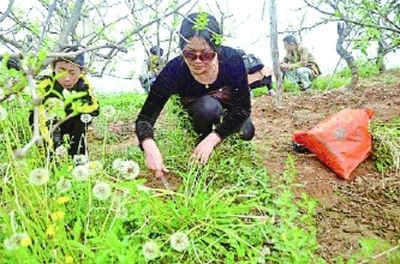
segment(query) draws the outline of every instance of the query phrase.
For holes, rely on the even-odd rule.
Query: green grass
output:
[[[389,122],[383,122],[375,121],[371,123],[371,132],[373,136],[373,144],[372,153],[375,157],[377,170],[381,172],[394,171],[400,171],[400,117]]]
[[[255,150],[252,142],[243,142],[234,137],[229,138],[216,149],[206,166],[199,166],[187,161],[197,139],[175,102],[168,102],[165,113],[156,124],[156,139],[165,157],[166,166],[183,178],[183,184],[179,190],[171,193],[162,189],[145,188],[143,179],[126,179],[123,165],[117,159],[138,163],[143,173],[147,173],[144,163],[143,152],[135,145],[129,146],[126,152],[109,152],[110,136],[107,126],[118,121],[133,122],[145,100],[145,95],[127,94],[104,96],[99,97],[102,112],[93,125],[100,127],[104,140],[89,142],[95,150],[91,155],[89,161],[78,175],[70,158],[56,155],[52,158],[39,146],[32,147],[25,158],[14,159],[14,151],[24,146],[32,136],[27,123],[27,114],[31,108],[29,95],[21,95],[20,100],[5,101],[0,104],[8,114],[0,124],[0,157],[3,162],[0,167],[3,179],[0,183],[1,199],[0,210],[1,239],[0,258],[3,263],[48,263],[202,263],[210,261],[217,263],[325,263],[314,253],[318,248],[314,215],[317,202],[304,194],[295,201],[292,189],[297,174],[294,158],[288,155],[285,172],[278,177],[273,177],[267,173],[259,154]],[[181,241],[181,252],[171,240],[178,233],[187,237],[188,243]],[[34,185],[33,174],[39,168],[44,184]],[[124,143],[120,138],[115,137],[110,143]],[[97,189],[99,182],[104,187],[99,194]],[[0,87],[7,86],[5,77]],[[59,188],[67,186],[66,181],[71,184],[70,188]],[[44,176],[49,173],[48,181]]]
[[[0,248],[2,263],[61,263],[146,263],[154,258],[156,263],[202,263],[212,260],[225,263],[262,263],[266,262],[307,263],[314,259],[313,252],[317,249],[316,230],[313,224],[314,201],[304,196],[302,203],[294,203],[290,184],[277,184],[267,173],[251,142],[244,142],[232,137],[219,146],[205,167],[187,162],[196,139],[173,101],[167,104],[166,114],[158,121],[156,138],[165,157],[165,162],[170,170],[181,176],[184,183],[176,193],[169,193],[164,190],[143,188],[144,179],[126,180],[121,160],[137,162],[145,174],[143,152],[136,146],[130,146],[126,152],[110,152],[108,125],[120,121],[133,122],[146,96],[134,94],[124,94],[99,97],[102,112],[93,125],[103,126],[103,140],[90,142],[98,151],[93,152],[88,163],[81,167],[74,167],[71,158],[55,155],[51,157],[41,146],[33,146],[24,158],[14,159],[14,151],[23,147],[32,136],[27,121],[27,114],[31,108],[29,100],[12,100],[1,103],[7,113],[0,125],[1,141],[0,154],[4,162],[0,167],[4,179],[0,183],[2,201],[0,207],[1,240],[4,246]],[[178,233],[187,236],[189,243],[180,252],[170,238]],[[290,167],[283,177],[290,183],[293,178],[293,162],[289,161]],[[123,142],[116,137],[115,142]]]

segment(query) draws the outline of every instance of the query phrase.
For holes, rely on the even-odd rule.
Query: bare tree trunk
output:
[[[0,23],[4,21],[8,16],[11,13],[13,5],[15,0],[10,0],[8,5],[7,9],[0,18]]]
[[[359,76],[358,72],[358,68],[353,57],[350,52],[343,48],[343,43],[347,36],[350,34],[351,30],[351,26],[348,25],[348,23],[343,23],[339,22],[337,25],[338,37],[336,48],[337,53],[339,54],[341,58],[345,60],[352,74],[351,81],[347,89],[348,92],[353,92],[354,89],[358,82]]]
[[[378,48],[377,53],[376,64],[379,68],[379,72],[382,73],[386,70],[386,67],[384,62],[384,58],[387,52],[385,47],[386,47],[385,43],[383,38],[380,38],[378,42]]]
[[[56,45],[53,49],[53,52],[57,52],[61,51],[63,45],[66,45],[68,41],[68,38],[70,35],[75,29],[78,22],[81,17],[81,11],[85,0],[76,0],[76,2],[73,10],[71,15],[61,33],[58,41]],[[46,59],[43,64],[44,66],[45,67],[51,63],[51,59]]]
[[[73,30],[75,30],[75,28],[81,16],[81,11],[85,0],[76,0],[76,2],[72,13],[70,18],[69,18],[65,27],[62,31],[58,42],[58,46],[56,48],[60,49],[61,44],[67,44],[68,40],[68,37]],[[60,50],[55,50],[58,51]]]
[[[282,84],[282,79],[279,60],[279,53],[277,35],[278,30],[277,29],[277,24],[276,5],[275,0],[269,0],[269,4],[270,26],[270,42],[271,56],[273,63],[273,69],[275,77],[276,83],[276,87],[277,93],[275,97],[275,107],[278,108],[282,106],[283,89]]]

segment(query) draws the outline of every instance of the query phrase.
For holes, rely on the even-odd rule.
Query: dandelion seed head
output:
[[[257,259],[257,264],[265,264],[266,262],[265,261],[265,257],[263,256],[259,256]]]
[[[76,165],[82,165],[87,163],[87,159],[85,155],[74,155],[73,160]]]
[[[128,217],[128,209],[125,207],[120,207],[116,214],[116,217],[119,219],[126,220]]]
[[[5,121],[7,117],[8,114],[7,111],[4,107],[0,106],[0,121]]]
[[[111,197],[111,202],[110,206],[112,210],[118,211],[122,206],[123,205],[121,196],[120,196],[115,195]]]
[[[136,178],[139,174],[140,170],[139,166],[137,162],[130,160],[128,160],[121,163],[120,171],[121,175],[124,179],[131,180]]]
[[[71,188],[72,184],[71,186],[71,181],[67,179],[62,179],[58,181],[56,185],[56,189],[58,193],[63,193],[68,192]]]
[[[103,115],[107,118],[109,118],[113,117],[116,113],[116,109],[112,106],[111,105],[107,105],[102,108]]]
[[[177,251],[180,252],[186,250],[189,245],[189,239],[187,235],[185,233],[181,232],[178,231],[178,232],[173,233],[170,238],[170,243],[172,248]]]
[[[109,198],[111,194],[111,188],[109,184],[105,182],[97,182],[94,186],[92,190],[92,192],[94,197],[100,200],[105,200]]]
[[[160,250],[158,244],[153,241],[147,241],[143,246],[142,250],[143,256],[144,256],[146,260],[153,260],[159,257],[160,255]]]
[[[85,164],[85,165],[88,169],[89,174],[90,176],[94,176],[101,173],[103,170],[103,164],[99,161],[95,160],[97,161],[90,161],[90,162]]]
[[[266,246],[263,246],[262,251],[261,252],[262,256],[266,256],[271,254],[270,248]]]
[[[58,156],[63,157],[67,157],[68,155],[68,151],[65,146],[61,145],[62,146],[58,146],[55,150],[55,154]]]
[[[29,175],[29,181],[32,185],[39,186],[46,184],[49,180],[49,171],[43,168],[37,168],[33,170],[32,170]]]
[[[119,158],[118,158],[114,160],[112,164],[113,171],[114,170],[118,172],[120,172],[120,170],[122,166],[123,160]]]
[[[28,234],[26,233],[15,233],[10,237],[5,239],[4,241],[4,245],[7,250],[15,250],[19,248],[19,246],[24,245],[29,241],[27,241],[28,237],[30,239]]]
[[[82,122],[86,124],[90,122],[92,120],[92,116],[89,114],[82,114],[80,118]]]
[[[72,174],[73,178],[77,180],[82,181],[86,180],[89,176],[89,172],[88,168],[84,165],[78,165],[72,170]]]

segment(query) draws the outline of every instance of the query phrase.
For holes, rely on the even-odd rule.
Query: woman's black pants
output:
[[[213,97],[209,95],[205,95],[190,105],[188,106],[187,110],[189,115],[192,119],[194,130],[200,137],[200,139],[203,139],[209,134],[213,131],[213,126],[219,123],[223,117],[224,108],[218,100]],[[255,131],[254,126],[250,117],[236,128],[239,134],[239,138],[243,140],[250,140],[254,137]]]

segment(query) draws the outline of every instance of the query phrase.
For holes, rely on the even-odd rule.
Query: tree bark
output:
[[[8,17],[12,10],[13,5],[15,0],[10,0],[9,4],[8,5],[7,9],[4,14],[0,17],[0,23],[2,22]]]
[[[278,108],[282,106],[283,89],[282,84],[282,79],[280,67],[279,57],[279,53],[277,35],[278,30],[277,29],[277,18],[276,5],[275,0],[269,0],[269,4],[270,26],[270,44],[271,56],[273,64],[273,70],[276,82],[276,87],[277,93],[275,97],[275,107]]]
[[[385,63],[384,62],[384,58],[387,52],[385,47],[386,47],[385,43],[383,38],[380,38],[378,42],[378,48],[377,52],[376,65],[378,66],[380,74],[381,73],[383,73],[386,69]]]
[[[358,68],[353,57],[350,52],[349,52],[344,48],[343,47],[343,43],[347,36],[350,34],[351,30],[351,26],[350,26],[345,22],[342,23],[340,22],[337,24],[338,38],[336,46],[336,50],[340,57],[345,60],[348,66],[351,71],[351,75],[352,75],[350,84],[348,85],[347,90],[349,92],[353,92],[354,89],[358,82],[359,76],[358,72]]]

